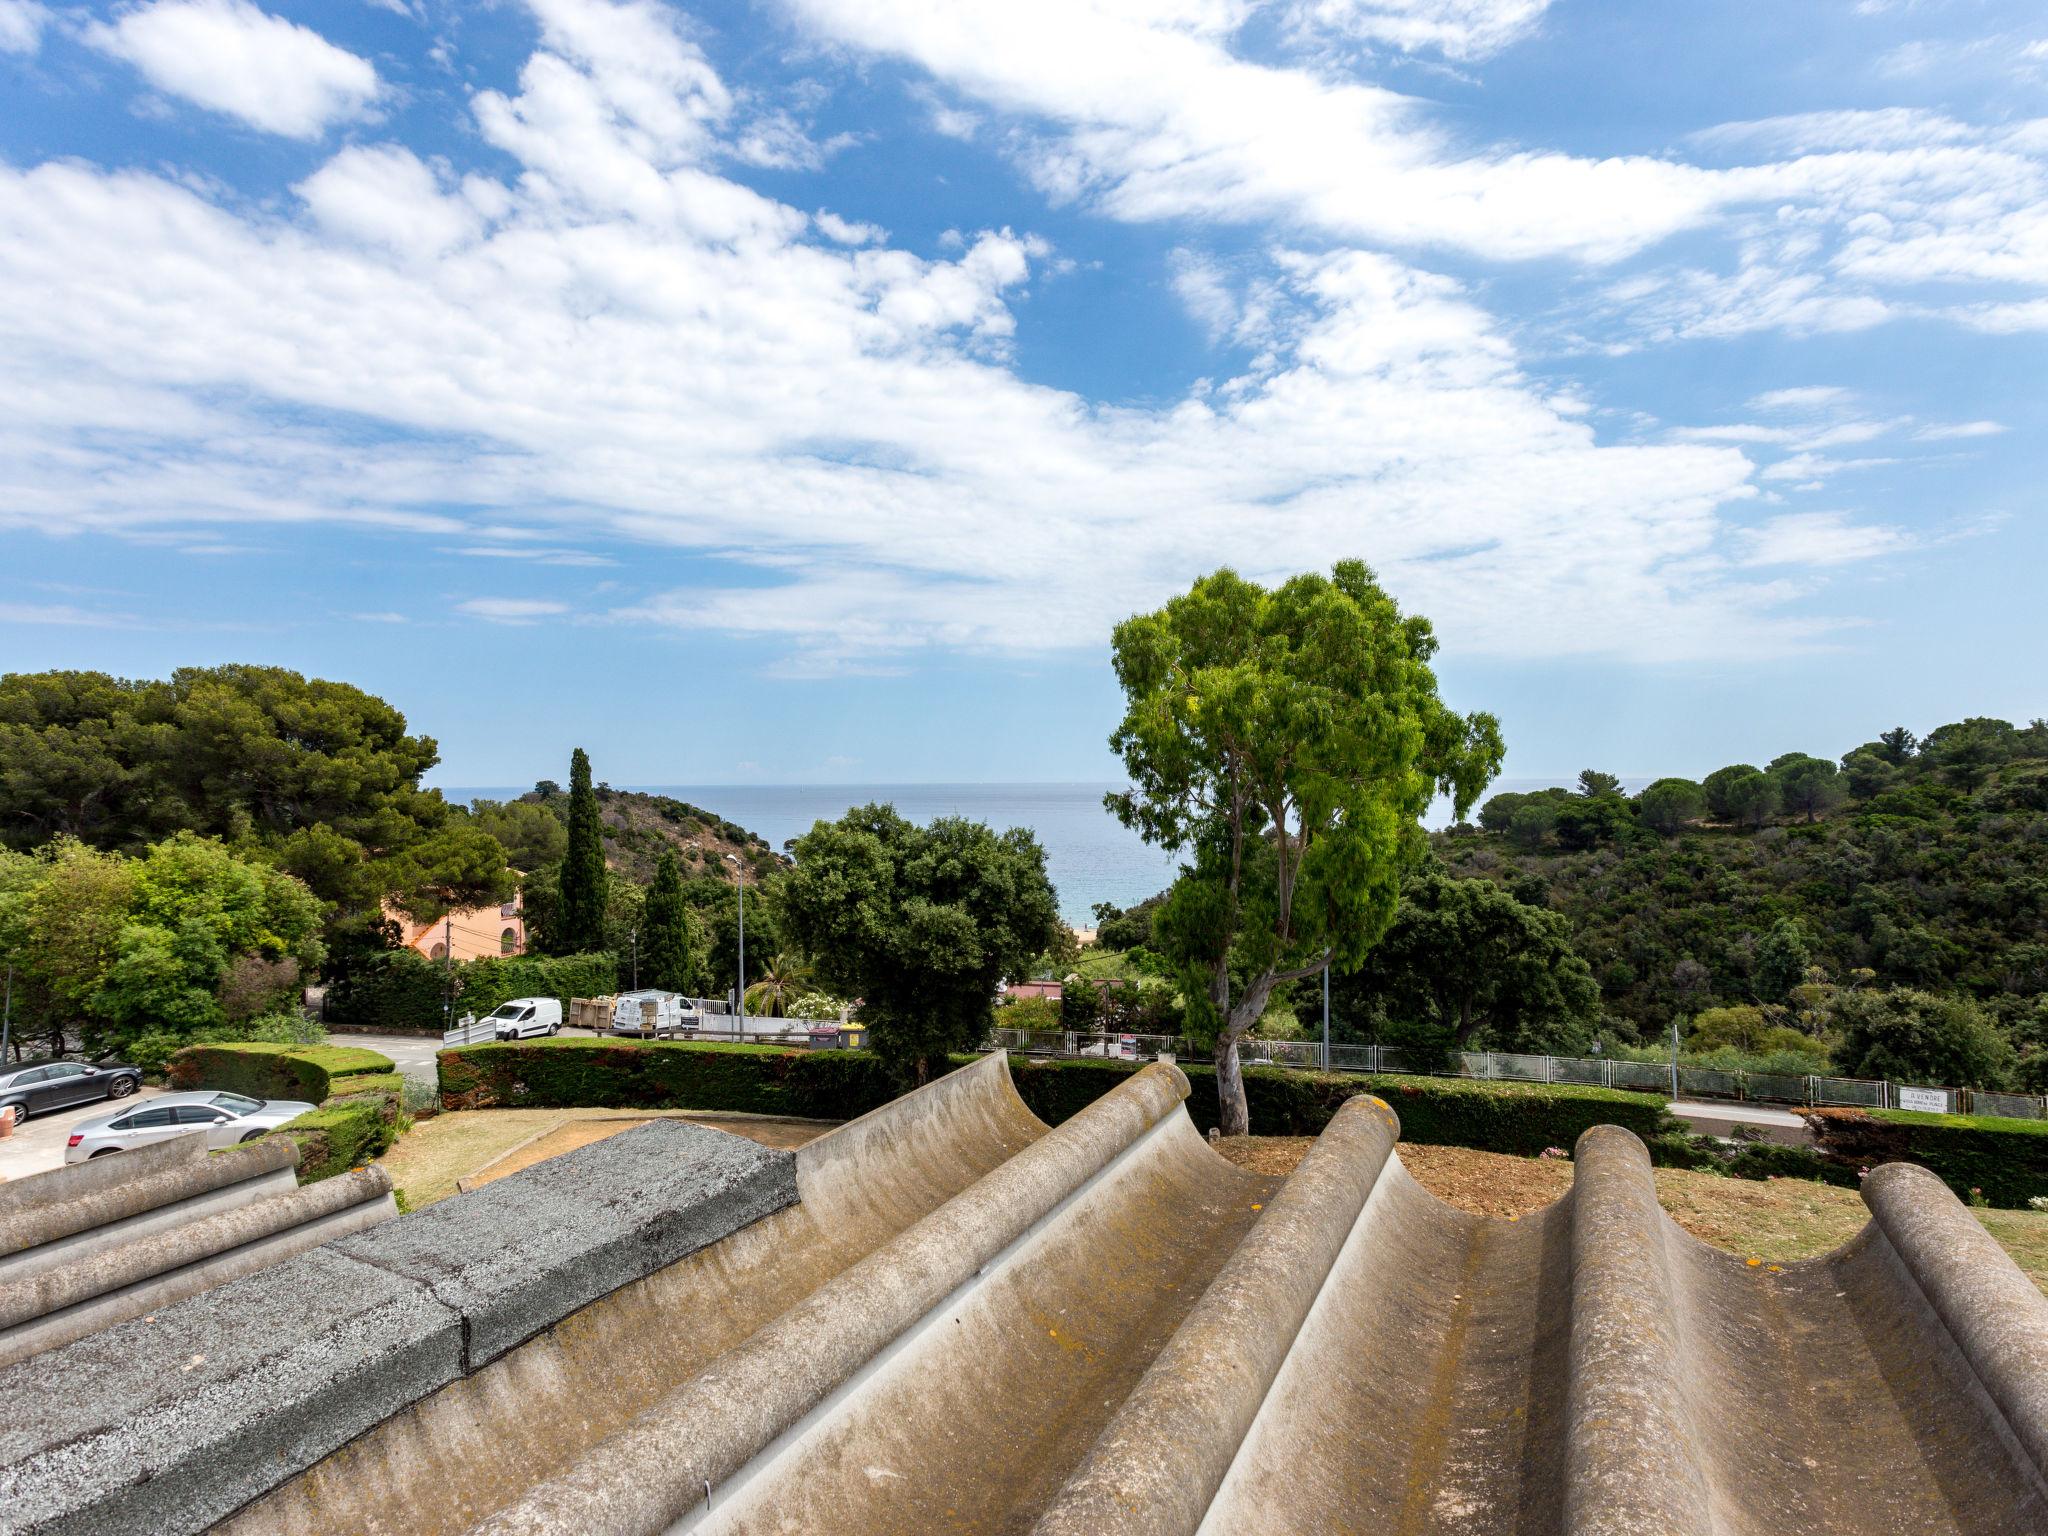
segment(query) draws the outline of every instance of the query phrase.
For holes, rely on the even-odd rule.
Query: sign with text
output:
[[[1947,1113],[1950,1107],[1948,1090],[1910,1087],[1901,1086],[1896,1089],[1896,1107],[1901,1109],[1937,1113]]]

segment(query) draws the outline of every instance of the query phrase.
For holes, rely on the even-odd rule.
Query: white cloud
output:
[[[1030,6],[930,3],[926,0],[787,0],[800,19],[838,43],[913,60],[949,89],[1018,118],[1017,152],[1025,172],[1055,197],[1085,199],[1119,219],[1152,220],[1193,214],[1237,219],[1296,218],[1337,237],[1460,248],[1511,259],[1558,254],[1605,261],[1626,255],[1706,218],[1731,192],[1695,168],[1642,157],[1595,160],[1508,148],[1465,149],[1432,123],[1424,102],[1307,65],[1254,63],[1231,52],[1231,35],[1249,8],[1223,0],[1045,0]],[[1364,29],[1406,17],[1447,29],[1538,9],[1513,3],[1338,2],[1327,8],[1332,22]],[[1321,14],[1313,3],[1294,14]]]
[[[1295,24],[1304,31],[1382,45],[1411,53],[1434,51],[1456,60],[1483,58],[1496,53],[1533,31],[1549,7],[1550,0],[1299,0],[1294,9]]]
[[[64,604],[26,604],[0,601],[0,623],[36,627],[71,627],[126,628],[135,626],[133,619],[126,616],[107,614]]]
[[[820,210],[813,216],[818,229],[830,239],[840,244],[852,246],[886,243],[890,233],[879,225],[850,221],[824,210]]]
[[[93,22],[82,34],[93,46],[133,64],[156,88],[273,133],[304,139],[318,138],[332,124],[361,117],[379,92],[379,81],[371,63],[334,45],[313,30],[265,12],[247,0],[156,0],[118,14],[112,24]]]
[[[492,622],[509,625],[526,625],[568,612],[567,605],[556,601],[494,597],[469,599],[455,605],[458,612]]]
[[[2009,429],[2003,424],[1989,419],[1968,422],[1945,424],[1931,424],[1920,429],[1913,436],[1922,441],[1942,441],[1976,439],[2001,435]]]
[[[0,53],[34,54],[40,46],[41,33],[51,18],[48,9],[34,0],[0,0]]]
[[[474,201],[445,193],[435,172],[404,147],[384,145],[344,149],[294,189],[319,223],[335,235],[414,256],[431,256],[474,236],[484,223],[484,214]]]
[[[438,546],[574,550],[582,537],[690,549],[754,567],[749,580],[613,602],[640,621],[756,633],[796,671],[886,667],[939,646],[1018,652],[1101,644],[1110,624],[1222,562],[1271,577],[1361,553],[1461,651],[1499,655],[1775,653],[1807,643],[1819,626],[1784,610],[1802,584],[1745,574],[1727,510],[1755,496],[1751,462],[1727,441],[1603,445],[1579,402],[1524,374],[1504,333],[1459,284],[1369,251],[1273,253],[1220,273],[1234,335],[1256,311],[1264,359],[1246,376],[1147,406],[1112,406],[1022,380],[1005,359],[1015,306],[1051,253],[1027,232],[984,230],[935,261],[878,242],[825,244],[833,228],[718,175],[734,124],[730,92],[659,10],[544,0],[541,43],[512,94],[478,93],[478,125],[518,166],[508,181],[463,180],[394,146],[352,146],[299,184],[302,207],[229,203],[170,176],[60,162],[0,172],[0,460],[11,467],[0,527],[112,532],[337,518],[422,533]],[[478,596],[456,611],[500,623],[567,614],[564,602]]]
[[[1854,523],[1841,512],[1810,512],[1779,516],[1743,534],[1744,563],[1753,566],[1792,565],[1814,567],[1847,564],[1894,553],[1910,547],[1912,541],[1898,529]]]
[[[1748,404],[1758,411],[1805,413],[1838,408],[1850,404],[1855,398],[1854,391],[1838,386],[1794,386],[1763,392],[1752,397]]]

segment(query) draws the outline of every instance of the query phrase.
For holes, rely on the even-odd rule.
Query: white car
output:
[[[230,1092],[201,1091],[162,1095],[73,1125],[64,1157],[69,1164],[203,1129],[210,1148],[223,1148],[254,1139],[317,1107],[304,1101],[261,1100]]]
[[[496,1038],[501,1041],[537,1036],[551,1036],[558,1032],[562,1023],[562,1008],[559,1000],[551,997],[529,997],[509,1000],[483,1021],[491,1025]]]

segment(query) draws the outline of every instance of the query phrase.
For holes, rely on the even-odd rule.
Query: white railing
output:
[[[443,1049],[495,1040],[495,1021],[488,1017],[481,1019],[467,1015],[452,1028],[443,1033]]]
[[[1763,1104],[1917,1109],[2048,1120],[2048,1097],[1951,1088],[1924,1088],[1818,1075],[1776,1074],[1594,1057],[1570,1058],[1501,1052],[1451,1052],[1377,1045],[1332,1044],[1327,1070],[1352,1073],[1453,1076],[1485,1080],[1583,1085],[1658,1094],[1669,1099],[1713,1099]],[[998,1028],[992,1031],[986,1047],[1027,1055],[1147,1060],[1163,1055],[1190,1062],[1204,1062],[1211,1053],[1182,1037]],[[1248,1037],[1239,1042],[1239,1060],[1243,1066],[1278,1066],[1312,1070],[1322,1068],[1322,1046],[1314,1041],[1271,1041]]]

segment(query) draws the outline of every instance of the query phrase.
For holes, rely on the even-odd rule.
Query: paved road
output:
[[[0,1178],[14,1179],[61,1166],[69,1131],[78,1122],[104,1114],[134,1102],[132,1097],[120,1101],[105,1100],[36,1115],[18,1128],[12,1136],[0,1139]],[[155,1096],[166,1090],[144,1086],[139,1092],[141,1097]]]
[[[331,1032],[328,1037],[329,1044],[361,1047],[377,1051],[390,1058],[404,1075],[431,1083],[436,1080],[436,1053],[442,1048],[438,1037],[421,1037]]]
[[[1754,1126],[1763,1132],[1765,1139],[1788,1145],[1806,1145],[1812,1142],[1812,1133],[1804,1119],[1788,1110],[1751,1104],[1724,1102],[1676,1101],[1669,1105],[1672,1113],[1685,1121],[1698,1134],[1727,1137],[1738,1123]]]

